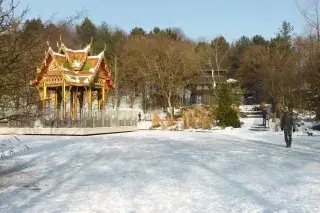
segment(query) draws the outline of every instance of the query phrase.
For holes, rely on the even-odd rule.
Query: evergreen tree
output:
[[[41,19],[40,18],[36,19],[26,20],[26,21],[23,26],[23,30],[26,34],[28,31],[28,33],[40,31],[44,29],[44,25]]]
[[[263,36],[259,35],[256,35],[251,38],[253,39],[251,39],[253,44],[256,45],[266,45],[267,43],[267,42]]]
[[[83,46],[89,43],[90,43],[91,38],[95,37],[97,32],[97,29],[94,23],[87,17],[82,21],[83,22],[79,25],[76,25],[75,29],[76,29],[77,36],[80,44]]]
[[[146,36],[146,32],[143,28],[139,27],[137,27],[133,28],[130,32],[130,35],[128,36]]]
[[[276,37],[270,41],[272,42],[270,43],[272,48],[276,48],[281,51],[284,52],[288,52],[288,53],[293,51],[293,46],[292,44],[294,28],[289,22],[285,21],[282,22],[282,27],[280,28],[278,33],[276,33]]]
[[[98,54],[105,49],[105,44],[108,48],[105,51],[106,56],[109,60],[110,56],[109,55],[110,47],[112,44],[112,35],[113,33],[107,23],[103,22],[102,24],[97,27],[97,31],[95,37],[92,39],[94,39],[93,46],[93,54]]]
[[[229,66],[230,68],[229,77],[235,77],[236,73],[240,66],[240,59],[245,51],[252,43],[250,39],[246,36],[243,36],[235,42],[232,46],[230,55],[229,60]]]
[[[231,84],[223,83],[218,85],[218,101],[217,116],[217,120],[219,120],[219,125],[223,127],[231,126],[235,128],[241,127],[239,118],[237,113],[234,107],[236,103],[236,100],[233,93],[232,86]]]

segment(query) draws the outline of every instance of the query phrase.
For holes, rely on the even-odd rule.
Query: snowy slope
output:
[[[130,133],[87,137],[49,137],[20,136],[20,141],[32,149],[27,152],[18,153],[6,160],[0,162],[0,212],[31,212],[108,212],[112,213],[169,212],[185,213],[196,212],[320,212],[320,137],[294,136],[293,149],[284,148],[283,135],[279,133],[265,132],[251,132],[247,130],[219,130],[213,133],[142,131]]]

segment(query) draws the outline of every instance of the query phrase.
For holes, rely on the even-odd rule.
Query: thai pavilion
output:
[[[109,91],[114,89],[111,79],[111,73],[104,55],[104,51],[97,55],[91,55],[92,49],[92,42],[81,50],[73,50],[66,47],[62,41],[58,45],[58,50],[56,53],[50,46],[45,54],[45,58],[42,63],[40,68],[38,68],[34,80],[32,80],[31,85],[37,88],[41,99],[43,116],[49,116],[55,120],[75,120],[83,118],[90,119],[94,116],[99,117],[105,112],[107,95]],[[93,113],[93,102],[97,102],[97,115]]]

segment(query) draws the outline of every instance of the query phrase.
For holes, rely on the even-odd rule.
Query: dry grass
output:
[[[266,107],[266,104],[265,103],[261,103],[260,105],[260,109],[262,109]]]
[[[152,117],[152,127],[160,127],[160,118],[158,113],[156,112],[155,111]]]
[[[211,129],[213,123],[216,117],[215,110],[215,109],[211,107],[201,106],[196,106],[198,107],[187,109],[186,108],[183,112],[183,124],[185,129],[192,128],[198,128],[207,129]]]
[[[184,110],[183,117],[183,128],[186,129],[190,128],[191,125],[192,115],[190,110],[186,110],[185,112]]]
[[[211,129],[212,127],[212,125],[213,121],[209,118],[204,118],[202,121],[202,128],[205,129]]]
[[[166,127],[170,127],[174,125],[174,121],[172,117],[171,119],[171,116],[169,116],[166,123]]]

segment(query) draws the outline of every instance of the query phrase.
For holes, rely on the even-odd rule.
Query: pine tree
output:
[[[95,37],[97,32],[97,28],[93,22],[87,17],[82,21],[83,22],[79,25],[76,25],[75,30],[76,28],[76,32],[79,42],[82,46],[86,46],[89,42],[90,43],[91,38],[93,38]]]
[[[233,93],[232,87],[231,85],[226,83],[223,83],[218,86],[218,101],[217,118],[219,121],[219,125],[223,127],[231,126],[235,128],[237,128],[241,126],[238,114],[235,109],[234,106],[236,104],[236,100]]]

